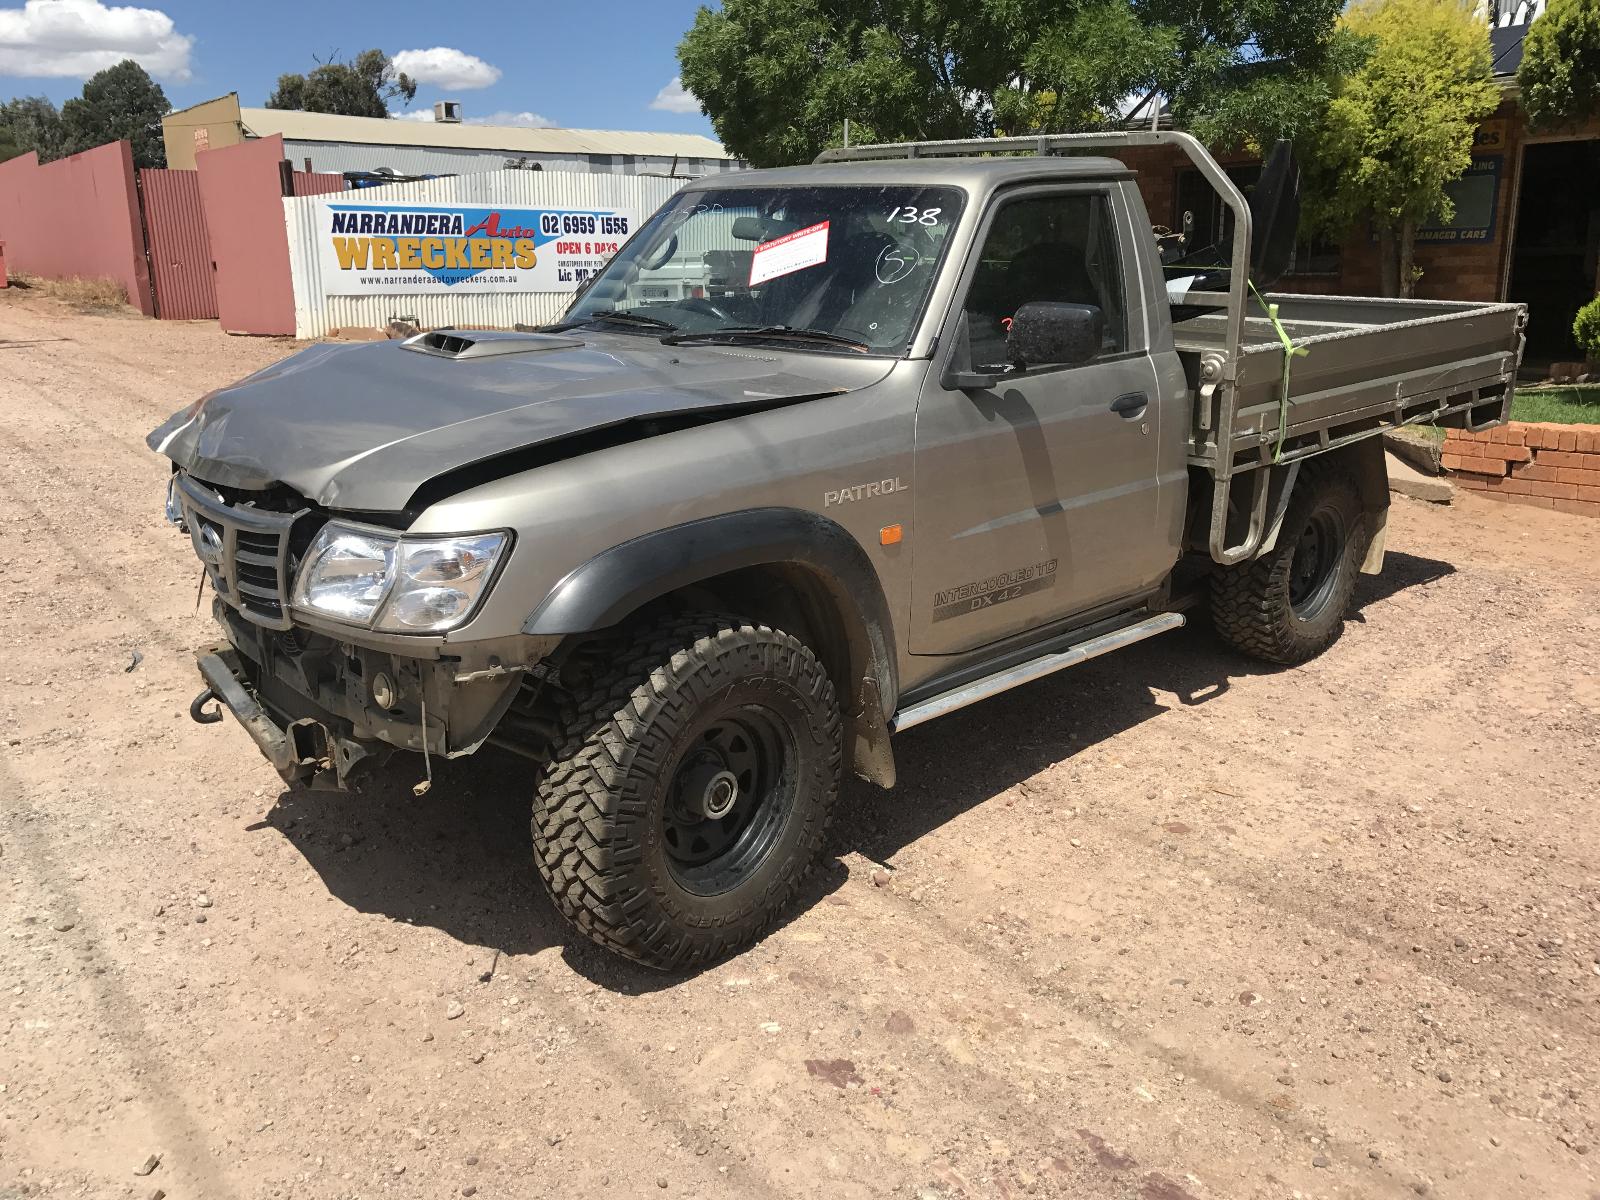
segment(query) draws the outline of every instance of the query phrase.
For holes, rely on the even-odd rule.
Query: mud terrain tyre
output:
[[[700,614],[656,619],[625,635],[562,712],[555,756],[542,772],[533,808],[532,835],[537,867],[558,910],[581,932],[601,946],[654,968],[668,970],[707,963],[748,946],[767,929],[792,899],[819,853],[838,790],[842,752],[841,718],[832,684],[813,652],[791,635],[736,617]]]
[[[1347,473],[1336,469],[1316,468],[1303,473],[1289,502],[1275,548],[1255,561],[1215,570],[1210,579],[1211,610],[1214,627],[1226,642],[1243,653],[1275,664],[1300,664],[1322,653],[1340,636],[1370,535],[1356,483]]]

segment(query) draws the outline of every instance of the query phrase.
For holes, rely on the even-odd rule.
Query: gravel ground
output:
[[[39,297],[0,291],[0,600],[14,649],[0,669],[0,859],[6,937],[0,944],[0,1194],[112,1197],[830,1197],[1599,1197],[1600,975],[1600,522],[1462,497],[1449,509],[1396,500],[1387,573],[1364,582],[1343,640],[1318,662],[1287,672],[1241,662],[1198,626],[1049,679],[900,738],[898,790],[849,785],[830,855],[790,920],[746,955],[688,978],[652,977],[568,938],[529,866],[527,767],[495,755],[446,766],[422,800],[402,765],[357,797],[287,793],[238,727],[192,724],[193,648],[213,637],[191,550],[160,518],[164,468],[142,437],[173,409],[292,350],[290,343],[223,337],[214,326],[75,314]]]

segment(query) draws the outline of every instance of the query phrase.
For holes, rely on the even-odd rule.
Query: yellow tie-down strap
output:
[[[1268,304],[1252,281],[1249,288],[1265,312],[1282,344],[1284,354],[1281,387],[1278,435],[1272,461],[1276,463],[1280,461],[1282,448],[1286,437],[1286,425],[1290,396],[1291,371],[1293,359],[1309,355],[1310,349],[1296,346],[1280,320],[1278,304]]]

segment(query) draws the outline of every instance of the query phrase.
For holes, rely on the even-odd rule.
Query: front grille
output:
[[[291,512],[263,508],[245,499],[231,499],[186,475],[179,475],[178,491],[192,543],[218,596],[254,623],[274,629],[289,629],[290,542],[293,525],[310,510],[304,508]]]

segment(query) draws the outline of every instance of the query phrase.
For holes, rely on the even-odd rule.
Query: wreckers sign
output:
[[[319,242],[324,290],[328,295],[423,294],[438,292],[574,292],[609,259],[637,226],[636,213],[611,210],[554,210],[466,207],[452,205],[332,204],[324,207]]]

